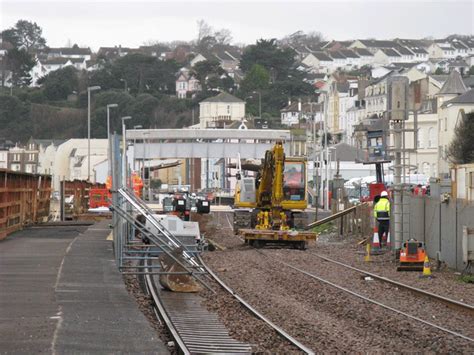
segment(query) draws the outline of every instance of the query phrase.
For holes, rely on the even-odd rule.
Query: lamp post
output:
[[[111,166],[112,162],[112,158],[111,154],[112,146],[110,138],[110,109],[118,107],[118,104],[109,104],[105,107],[107,107],[107,129],[108,149],[108,175],[111,176],[112,172]]]
[[[253,91],[253,94],[258,94],[259,98],[259,116],[260,120],[262,118],[261,113],[261,93],[258,91]]]
[[[124,83],[124,90],[126,94],[128,91],[127,84],[127,80],[123,79],[119,79],[121,80],[119,81]]]
[[[146,179],[146,166],[147,160],[146,162],[147,156],[147,146],[146,137],[150,136],[148,131],[144,132],[143,133],[143,142],[144,150],[143,171],[143,175],[142,179],[143,183],[143,188],[142,195],[145,200],[145,195],[147,187],[148,189],[148,195],[150,195],[150,186],[149,188],[150,180],[150,169],[148,169],[148,179]]]
[[[135,149],[136,143],[136,138],[134,138],[133,148],[134,147],[133,153],[134,151],[133,160],[133,167],[134,171],[136,169],[135,162],[136,159],[135,158],[136,153]],[[137,125],[133,126],[133,128],[134,130],[138,129],[142,129],[143,128],[142,125]]]
[[[91,156],[90,151],[91,121],[91,116],[90,118],[91,112],[90,106],[91,92],[94,91],[99,90],[102,88],[99,86],[92,86],[87,88],[88,96],[88,181],[90,181],[90,160]]]
[[[126,162],[127,164],[126,155],[127,148],[126,145],[126,131],[125,120],[128,120],[132,118],[131,116],[126,116],[121,118],[122,122],[122,187],[125,188],[127,187],[127,171]]]

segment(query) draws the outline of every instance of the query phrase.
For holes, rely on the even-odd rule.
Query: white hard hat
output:
[[[382,191],[380,196],[383,197],[387,197],[388,195],[387,191]]]

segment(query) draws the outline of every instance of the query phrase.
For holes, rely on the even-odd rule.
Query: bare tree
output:
[[[214,35],[218,44],[225,45],[229,45],[232,40],[232,35],[230,30],[228,29],[223,28],[215,32]]]
[[[197,21],[198,31],[197,43],[199,43],[201,42],[203,38],[212,36],[212,32],[213,32],[212,28],[205,20],[201,19]]]

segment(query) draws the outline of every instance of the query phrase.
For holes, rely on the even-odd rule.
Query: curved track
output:
[[[251,345],[239,342],[229,336],[227,329],[222,325],[214,313],[210,313],[199,306],[202,298],[196,294],[186,294],[170,293],[166,296],[156,285],[153,275],[145,275],[145,285],[155,304],[158,312],[180,350],[183,354],[204,353],[252,353]],[[296,347],[307,354],[315,354],[312,350],[305,346],[276,325],[255,309],[220,280],[214,272],[199,258],[198,260],[212,278],[226,291],[236,299],[257,318],[265,323],[272,329]]]

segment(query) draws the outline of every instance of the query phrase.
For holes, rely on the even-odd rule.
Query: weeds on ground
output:
[[[318,234],[322,234],[331,232],[333,231],[335,227],[333,221],[317,226],[312,229],[312,232],[314,232]]]
[[[474,275],[463,275],[459,277],[459,281],[463,282],[464,283],[474,283]]]

